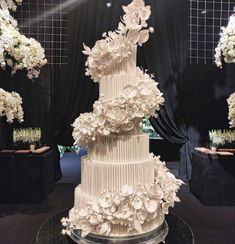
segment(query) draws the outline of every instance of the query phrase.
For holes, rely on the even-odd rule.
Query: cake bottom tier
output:
[[[165,216],[159,212],[154,212],[152,216],[152,220],[150,219],[144,222],[138,231],[130,230],[130,228],[125,224],[127,220],[134,223],[135,219],[128,219],[129,215],[132,215],[131,211],[128,205],[131,203],[125,202],[122,207],[124,210],[121,214],[119,223],[113,223],[109,235],[110,236],[114,237],[139,235],[140,234],[148,232],[157,228],[162,225],[165,219]],[[80,186],[77,186],[75,190],[75,207],[70,210],[69,215],[69,219],[71,219],[74,226],[81,228],[81,221],[80,216],[78,217],[79,212],[79,216],[83,210],[85,215],[89,216],[89,211],[85,210],[87,205],[91,204],[97,213],[94,216],[94,225],[98,221],[100,209],[95,209],[97,206],[95,203],[97,200],[86,194],[82,191]],[[110,203],[110,206],[107,205],[107,211],[106,215],[109,215],[108,211],[110,211],[110,217],[112,214],[112,209],[111,205],[112,203],[109,199],[105,198],[103,204],[107,204]],[[89,232],[95,234],[100,235],[100,230],[101,226]],[[144,221],[145,213],[140,213],[139,215],[138,224],[141,217]],[[114,195],[113,193],[112,193],[112,200]],[[101,213],[100,216],[102,219]],[[104,209],[101,211],[104,211],[105,207]],[[130,211],[128,214],[128,210]],[[112,223],[111,217],[110,218]]]
[[[69,217],[61,220],[63,226],[67,228],[62,230],[62,233],[70,235],[72,230],[81,230],[81,236],[83,237],[91,233],[101,236],[122,237],[134,236],[136,235],[143,234],[156,229],[164,223],[165,218],[165,214],[168,214],[169,208],[174,206],[174,202],[180,201],[176,194],[183,181],[177,179],[169,172],[164,163],[160,161],[158,157],[152,156],[154,163],[154,180],[150,175],[150,182],[146,184],[129,185],[125,183],[118,191],[112,190],[108,191],[104,189],[99,195],[89,193],[84,191],[82,184],[75,188],[75,204],[69,213]]]

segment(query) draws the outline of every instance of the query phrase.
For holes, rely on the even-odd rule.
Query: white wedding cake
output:
[[[149,153],[149,135],[143,132],[141,122],[144,117],[156,116],[155,112],[159,110],[164,100],[152,75],[149,75],[136,66],[137,48],[149,39],[149,32],[153,33],[153,28],[147,28],[147,22],[151,13],[150,6],[145,6],[144,0],[134,0],[131,4],[123,7],[125,14],[117,29],[113,32],[103,33],[103,39],[96,42],[95,46],[91,49],[84,45],[84,54],[89,55],[86,63],[87,69],[86,74],[91,76],[94,80],[99,82],[100,92],[100,99],[94,103],[94,112],[82,114],[73,124],[74,128],[73,136],[76,144],[88,148],[88,155],[82,158],[82,169],[81,184],[75,188],[74,207],[70,210],[68,218],[63,218],[62,223],[66,228],[61,232],[70,235],[72,230],[79,229],[83,237],[91,233],[104,236],[129,236],[141,234],[162,226],[169,207],[174,206],[174,201],[179,201],[176,194],[182,182],[174,177],[159,158]]]

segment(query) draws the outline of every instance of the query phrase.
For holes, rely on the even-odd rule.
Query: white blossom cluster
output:
[[[0,3],[1,8],[4,9],[9,9],[13,11],[16,11],[18,5],[22,5],[21,4],[23,0],[1,0]]]
[[[216,66],[222,68],[222,56],[224,59],[225,63],[235,63],[235,13],[231,16],[230,17],[229,22],[227,27],[223,27],[221,28],[220,39],[218,45],[215,50],[215,62]]]
[[[61,233],[70,235],[72,229],[81,229],[83,237],[92,232],[107,236],[112,232],[112,228],[116,225],[126,226],[128,231],[133,234],[142,232],[145,223],[152,221],[164,220],[164,214],[168,214],[169,208],[174,206],[174,202],[178,202],[180,201],[176,194],[183,182],[175,178],[173,174],[171,174],[165,165],[165,163],[160,161],[159,158],[151,154],[155,162],[155,181],[151,184],[144,186],[139,185],[135,191],[132,186],[123,185],[121,192],[109,192],[103,191],[99,198],[88,203],[84,209],[78,210],[73,210],[70,214],[70,218],[62,218],[62,224],[65,228]]]
[[[44,50],[39,42],[32,38],[28,38],[20,33],[17,27],[17,21],[10,15],[9,8],[14,10],[13,4],[21,3],[21,1],[10,1],[6,0],[8,1],[3,1],[0,6],[0,68],[5,69],[8,65],[12,70],[12,74],[15,74],[17,70],[27,69],[27,75],[29,79],[38,78],[40,71],[41,67],[47,63],[45,56]]]
[[[0,117],[6,116],[8,124],[9,123],[13,123],[13,120],[16,119],[21,123],[23,122],[23,115],[24,115],[22,107],[22,99],[18,93],[14,92],[8,92],[0,88]]]
[[[122,6],[125,13],[122,19],[118,26],[118,29],[113,32],[109,31],[109,32],[103,34],[103,39],[96,42],[95,46],[91,49],[84,45],[84,49],[83,53],[89,56],[86,62],[86,75],[91,77],[94,81],[99,81],[103,76],[108,68],[114,64],[120,63],[124,58],[128,57],[131,53],[130,51],[132,47],[137,45],[142,46],[149,38],[149,33],[155,31],[151,26],[148,30],[146,21],[150,18],[151,12],[150,6],[145,6],[144,0],[134,0],[127,6]]]
[[[137,79],[139,82],[135,85],[129,85],[124,88],[120,95],[112,100],[106,100],[101,96],[99,100],[95,102],[93,106],[94,110],[92,113],[85,113],[80,115],[73,124],[74,129],[73,132],[73,136],[76,144],[80,146],[87,147],[90,141],[95,140],[97,136],[106,136],[112,133],[116,133],[127,132],[133,130],[136,119],[145,117],[156,116],[155,112],[160,110],[160,106],[164,101],[161,91],[157,88],[157,84],[152,77],[138,68],[137,68]]]
[[[228,103],[228,107],[229,111],[228,116],[230,127],[231,128],[235,128],[235,92],[231,94],[227,100]]]

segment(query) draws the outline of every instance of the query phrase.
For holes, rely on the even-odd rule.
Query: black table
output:
[[[55,177],[53,156],[53,152],[50,150],[40,154],[31,154],[27,155],[23,154],[0,154],[0,203],[4,203],[11,204],[15,203],[28,204],[37,203],[42,201],[53,191],[55,183]]]
[[[45,221],[40,228],[37,234],[36,243],[37,244],[72,244],[76,243],[72,241],[67,235],[65,236],[61,234],[62,227],[61,223],[61,219],[66,216],[68,215],[69,210],[65,209]],[[167,237],[166,240],[166,244],[194,244],[194,239],[193,234],[190,228],[183,220],[176,216],[172,214],[170,214],[166,216],[166,220],[168,224],[169,228],[169,232]]]
[[[206,154],[194,151],[192,155],[192,177],[190,183],[190,189],[193,194],[205,205],[216,206],[235,206],[235,155],[214,155]]]

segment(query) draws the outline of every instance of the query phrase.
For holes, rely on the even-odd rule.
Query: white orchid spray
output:
[[[227,27],[223,27],[221,28],[220,39],[217,46],[215,50],[215,63],[217,67],[222,68],[222,59],[224,59],[224,62],[227,63],[235,63],[235,13],[234,13],[230,16],[229,21]]]
[[[0,6],[0,68],[5,69],[8,65],[12,71],[12,75],[16,73],[17,70],[21,70],[26,69],[28,78],[31,79],[38,78],[40,71],[41,67],[47,63],[45,56],[44,50],[39,42],[32,38],[28,38],[20,33],[17,26],[17,22],[10,14],[9,10],[15,11],[17,6],[23,2],[20,0],[14,0],[16,1],[8,0],[2,0]]]
[[[22,105],[22,99],[18,93],[14,92],[11,93],[4,90],[0,88],[0,117],[6,116],[8,124],[9,123],[13,123],[13,120],[16,119],[21,123],[23,122],[23,114],[24,116]]]
[[[120,63],[123,59],[128,57],[131,53],[131,48],[137,45],[142,46],[142,44],[148,41],[150,32],[153,33],[154,31],[153,27],[147,28],[147,21],[151,14],[150,6],[145,6],[144,0],[134,0],[127,6],[122,6],[125,13],[121,21],[118,26],[118,29],[112,32],[111,31],[103,33],[103,39],[96,42],[95,46],[91,49],[85,45],[83,53],[88,56],[86,63],[86,75],[91,77],[95,82],[99,81],[105,74],[106,70],[114,64]]]

